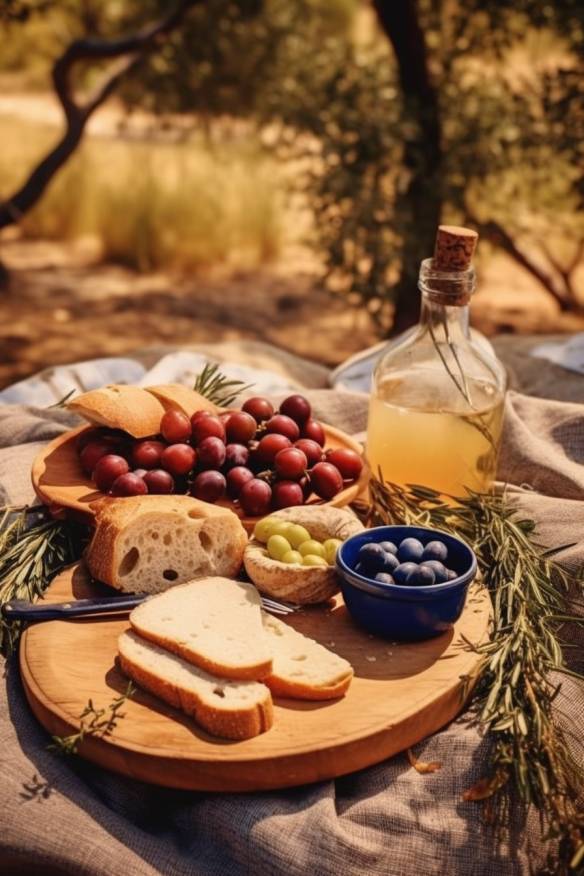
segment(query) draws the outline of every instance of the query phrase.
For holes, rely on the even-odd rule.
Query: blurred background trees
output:
[[[263,169],[286,168],[281,178],[288,193],[300,193],[312,217],[309,241],[321,259],[323,283],[355,304],[366,307],[382,333],[403,328],[417,318],[416,280],[420,259],[431,255],[434,232],[439,220],[477,226],[484,240],[513,258],[563,310],[582,310],[575,282],[584,252],[584,59],[584,5],[578,0],[405,0],[400,4],[377,0],[372,6],[353,0],[210,0],[194,7],[158,50],[142,58],[139,65],[118,83],[118,94],[129,111],[146,110],[161,128],[173,128],[186,145],[191,132],[213,144],[224,163],[234,159],[221,134],[230,126],[231,145],[238,135]],[[7,0],[4,10],[3,69],[26,70],[36,84],[47,80],[51,64],[74,38],[90,34],[107,40],[133,32],[169,11],[168,0],[63,0],[59,3]],[[164,249],[153,227],[137,266],[154,267],[166,257],[149,250]],[[103,71],[100,63],[81,70],[81,83],[90,88]],[[192,210],[175,219],[187,234]],[[264,254],[274,251],[266,236]],[[137,193],[129,189],[123,193],[128,200]]]

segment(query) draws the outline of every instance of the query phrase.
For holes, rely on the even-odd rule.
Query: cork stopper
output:
[[[458,226],[440,225],[437,232],[432,266],[433,270],[448,272],[461,272],[469,269],[479,236],[476,231]]]

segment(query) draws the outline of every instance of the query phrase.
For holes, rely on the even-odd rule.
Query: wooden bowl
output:
[[[40,500],[49,507],[55,515],[64,511],[86,522],[91,522],[94,513],[89,505],[104,496],[84,472],[80,464],[76,446],[78,436],[92,426],[83,426],[61,435],[44,447],[34,460],[31,473],[33,487]],[[341,507],[349,504],[367,487],[369,472],[365,464],[360,478],[346,487],[331,500],[326,503],[318,499],[311,499],[308,504],[317,504]],[[361,454],[362,447],[347,434],[330,426],[323,426],[325,434],[327,448],[349,448]],[[228,507],[237,514],[248,532],[252,531],[257,518],[245,516],[237,504],[226,499],[218,504]]]

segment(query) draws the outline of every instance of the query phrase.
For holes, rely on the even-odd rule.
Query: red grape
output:
[[[314,419],[308,419],[302,428],[302,438],[310,439],[314,441],[322,447],[325,443],[325,434],[322,425]]]
[[[96,466],[93,473],[93,479],[98,489],[103,492],[107,492],[118,477],[129,472],[129,466],[127,462],[123,457],[113,454],[109,454],[101,457]]]
[[[160,458],[160,463],[163,468],[175,476],[185,475],[193,468],[197,460],[197,454],[191,446],[183,443],[184,444],[174,444],[165,448]]]
[[[224,425],[218,417],[211,415],[195,419],[196,415],[192,418],[192,444],[197,445],[206,438],[213,437],[219,438],[224,443],[226,437]]]
[[[205,418],[209,416],[214,416],[211,411],[205,410],[199,410],[194,413],[191,417],[191,425],[194,426],[195,422],[201,419]]]
[[[91,442],[104,443],[108,445],[111,449],[123,446],[127,443],[130,436],[121,429],[115,429],[107,427],[97,427],[86,429],[80,433],[76,440],[76,447],[79,453]]]
[[[225,424],[227,439],[230,442],[241,444],[246,444],[255,437],[257,426],[255,419],[248,413],[241,411],[231,413],[228,420]]]
[[[306,502],[310,496],[312,492],[312,485],[310,481],[310,477],[306,475],[300,479],[298,483],[301,487],[303,491],[304,501]]]
[[[123,497],[141,495],[148,493],[148,488],[144,479],[132,473],[125,473],[116,478],[111,487],[110,492],[112,496]]]
[[[317,495],[324,499],[331,499],[343,489],[343,479],[339,470],[332,464],[328,462],[319,462],[310,472],[312,488]]]
[[[244,484],[248,481],[254,478],[254,474],[247,467],[241,466],[236,466],[228,471],[226,475],[227,493],[231,499],[237,499]]]
[[[147,473],[147,470],[143,468],[137,468],[132,471],[132,474],[136,475],[136,476],[144,478]]]
[[[214,502],[223,497],[226,487],[226,481],[224,475],[217,471],[209,471],[200,472],[195,478],[191,486],[191,494],[198,499],[208,502]]]
[[[91,474],[95,468],[99,460],[112,452],[112,445],[104,441],[95,441],[91,440],[83,449],[80,454],[80,461],[82,466],[86,473]]]
[[[170,473],[162,469],[155,469],[145,473],[144,480],[150,494],[169,494],[173,492],[175,486],[174,481]]]
[[[219,419],[222,423],[225,429],[227,430],[227,425],[231,416],[232,412],[233,411],[224,411],[220,413],[219,412],[218,417]]]
[[[136,467],[152,469],[160,466],[160,462],[161,456],[166,447],[163,442],[152,440],[145,440],[135,443],[131,451],[131,462]]]
[[[300,395],[296,394],[285,399],[280,406],[280,413],[289,417],[294,420],[297,424],[301,425],[309,419],[311,415],[311,406],[307,399]]]
[[[294,506],[302,505],[304,502],[304,495],[303,490],[298,482],[287,480],[284,480],[275,482],[272,489],[272,504],[275,509],[279,509]]]
[[[322,460],[323,456],[322,447],[315,441],[306,438],[302,438],[294,443],[294,447],[302,451],[306,457],[310,468]]]
[[[188,416],[182,412],[177,410],[168,410],[161,419],[160,430],[163,437],[170,444],[187,442],[190,438],[192,433],[192,429],[191,422]]]
[[[247,466],[249,459],[250,453],[247,447],[242,444],[235,443],[231,443],[225,446],[225,467],[228,469],[235,467]]]
[[[282,435],[273,433],[264,436],[260,441],[257,448],[254,453],[254,457],[260,465],[270,467],[273,463],[277,453],[286,448],[291,447],[291,443],[289,439]]]
[[[326,461],[331,463],[338,469],[345,480],[356,480],[360,475],[363,468],[363,463],[361,457],[357,452],[347,448],[338,448],[328,452],[326,456]]]
[[[307,458],[303,452],[295,447],[282,450],[276,455],[274,463],[275,470],[278,476],[283,479],[294,480],[299,480],[304,474],[308,465]]]
[[[239,496],[239,502],[245,514],[252,516],[257,516],[266,514],[270,509],[270,505],[272,494],[272,489],[265,481],[257,478],[254,478],[247,481],[241,489]]]
[[[270,419],[274,413],[274,409],[272,405],[267,399],[260,397],[253,397],[245,401],[245,402],[242,406],[242,411],[248,413],[255,419],[257,423]]]
[[[204,439],[198,444],[197,449],[198,460],[201,467],[207,469],[220,469],[226,458],[226,446],[220,438],[213,436],[209,436]]]
[[[275,414],[266,424],[266,431],[269,433],[274,433],[283,435],[289,439],[292,442],[296,441],[300,436],[300,431],[298,425],[291,418],[281,414]]]

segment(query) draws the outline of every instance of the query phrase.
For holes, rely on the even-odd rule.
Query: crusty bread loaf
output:
[[[214,404],[206,398],[194,390],[181,384],[166,384],[156,386],[146,387],[146,391],[154,395],[166,410],[178,410],[190,417],[196,412],[203,410],[216,414],[220,409]]]
[[[139,635],[165,648],[214,675],[235,679],[262,679],[272,671],[272,660],[267,639],[263,632],[259,593],[252,585],[219,577],[209,577],[177,587],[148,600],[130,613],[130,624]]]
[[[83,417],[93,424],[124,430],[136,438],[142,438],[160,433],[160,422],[165,410],[160,401],[153,395],[140,387],[125,385],[109,385],[83,394],[73,398],[67,404],[67,408]]]
[[[303,635],[274,616],[263,612],[262,616],[264,631],[267,637],[273,661],[271,674],[264,680],[274,695],[309,700],[325,700],[341,697],[346,693],[353,676],[353,669],[349,662],[313,640]]]
[[[85,555],[87,565],[93,577],[118,589],[128,592],[158,593],[174,585],[211,574],[233,576],[238,572],[247,540],[247,535],[237,516],[228,509],[208,504],[187,496],[147,496],[103,499],[91,506],[96,512],[96,529]]]
[[[270,692],[264,684],[252,681],[231,681],[215,677],[155,645],[142,639],[130,630],[120,636],[118,643],[119,661],[124,672],[141,687],[161,698],[166,702],[192,716],[199,725],[212,735],[238,740],[250,738],[268,730],[273,724],[273,710]]]

